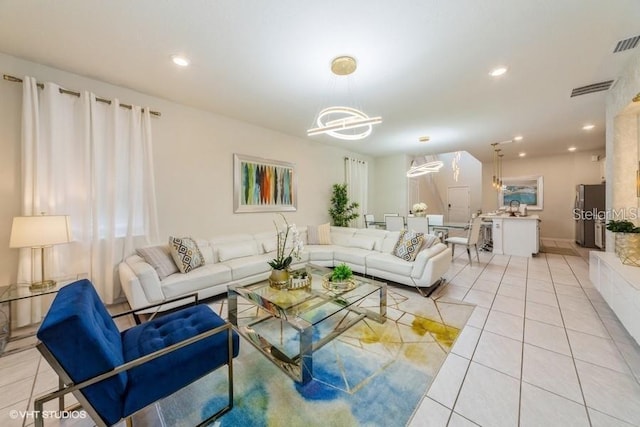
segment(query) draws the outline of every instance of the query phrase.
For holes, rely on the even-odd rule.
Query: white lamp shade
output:
[[[17,248],[30,247],[32,248],[49,246],[57,244],[72,242],[70,220],[70,216],[66,215],[43,215],[41,216],[30,216],[14,217],[12,227],[10,241],[10,248]]]

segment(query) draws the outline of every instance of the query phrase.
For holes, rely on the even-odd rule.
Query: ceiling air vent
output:
[[[622,40],[618,41],[614,50],[613,53],[615,53],[635,48],[637,46],[640,41],[640,35],[638,36],[632,37]]]
[[[571,96],[572,97],[608,90],[614,82],[613,80],[608,80],[610,81],[606,81],[585,86],[572,89]]]

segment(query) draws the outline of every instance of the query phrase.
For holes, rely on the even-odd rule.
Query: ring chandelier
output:
[[[373,125],[381,123],[383,118],[379,117],[370,117],[360,110],[350,107],[334,106],[323,109],[318,115],[316,121],[317,127],[307,130],[307,135],[312,136],[322,134],[326,134],[335,138],[345,140],[359,140],[367,137],[372,133]],[[338,76],[348,76],[356,70],[357,66],[356,60],[352,57],[348,56],[341,56],[336,58],[332,61],[331,68],[332,72]]]
[[[336,106],[323,109],[319,114],[317,120],[318,127],[307,130],[308,137],[324,133],[338,139],[349,140],[357,140],[365,138],[370,135],[374,124],[378,124],[382,122],[381,117],[376,117],[370,118],[364,113],[354,108],[346,107]],[[362,129],[361,132],[355,133],[343,132],[345,131]]]
[[[410,178],[419,176],[430,173],[438,172],[443,166],[443,161],[434,161],[428,162],[418,165],[413,161],[409,170],[407,171],[406,176]]]

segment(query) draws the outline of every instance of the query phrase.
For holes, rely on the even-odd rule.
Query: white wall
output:
[[[636,54],[629,62],[622,75],[618,77],[614,86],[608,94],[606,112],[606,140],[607,210],[625,211],[640,207],[640,200],[637,196],[635,176],[640,158],[640,128],[637,117],[640,113],[638,104],[631,100],[640,92],[640,54]],[[607,240],[606,245],[607,251],[614,251],[613,233],[607,231]],[[628,218],[638,225],[640,221],[636,218]]]
[[[456,182],[453,171],[453,161],[456,153],[445,153],[427,157],[430,159],[443,161],[443,167],[436,173],[432,173],[409,179],[409,208],[419,201],[428,204],[427,214],[444,214],[446,220],[448,203],[447,196],[449,187],[458,187],[465,186],[469,187],[470,197],[470,214],[482,208],[482,163],[474,157],[465,151],[461,151],[458,163],[459,167],[459,174]]]
[[[576,189],[577,184],[601,184],[600,173],[600,163],[592,160],[592,156],[597,155],[601,157],[605,155],[603,151],[577,152],[548,157],[524,158],[503,162],[503,177],[512,177],[538,175],[543,175],[543,211],[529,211],[530,214],[538,214],[541,219],[540,231],[541,237],[568,239],[574,240],[575,236],[575,222],[572,217],[575,199]],[[492,163],[485,163],[483,170],[483,201],[482,206],[483,212],[495,211],[498,207],[498,198],[497,193],[492,186]]]
[[[370,198],[373,202],[369,213],[374,213],[377,220],[382,220],[383,213],[398,213],[402,216],[407,216],[408,212],[408,181],[406,174],[410,162],[406,154],[375,158],[375,172],[373,176],[373,185],[375,189],[374,197]]]
[[[170,235],[190,235],[203,238],[232,233],[266,231],[273,227],[274,213],[256,213],[234,214],[232,201],[233,173],[233,154],[237,153],[296,163],[298,175],[298,211],[285,214],[289,220],[300,225],[315,224],[329,221],[328,209],[332,183],[344,182],[344,156],[350,156],[368,161],[370,177],[375,173],[375,162],[369,157],[331,146],[287,135],[225,117],[55,69],[6,55],[0,54],[0,73],[18,76],[31,75],[42,81],[52,81],[73,90],[89,90],[104,98],[118,98],[123,102],[147,106],[162,113],[162,117],[152,119],[155,174],[161,236],[163,240]],[[17,268],[17,250],[7,248],[12,218],[21,214],[20,191],[20,125],[22,84],[0,81],[0,196],[0,282],[7,283],[15,281]],[[370,178],[370,200],[374,199],[374,181]]]

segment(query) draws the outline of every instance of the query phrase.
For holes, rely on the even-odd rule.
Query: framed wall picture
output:
[[[234,154],[234,213],[297,211],[297,177],[294,164],[280,161],[242,155]]]
[[[543,178],[540,174],[539,176],[528,176],[507,178],[503,178],[503,185],[498,195],[498,207],[509,206],[510,202],[514,200],[527,205],[527,209],[532,210],[543,210]]]

